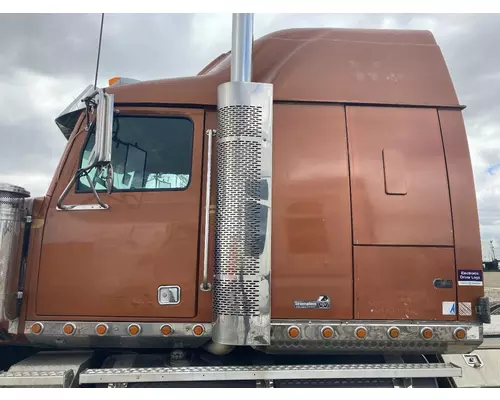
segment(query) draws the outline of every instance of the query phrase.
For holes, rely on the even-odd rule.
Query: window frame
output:
[[[125,113],[115,116],[115,118],[125,117],[126,118],[148,118],[171,119],[183,119],[188,120],[191,124],[191,138],[189,180],[184,188],[149,188],[119,189],[113,188],[111,193],[131,193],[154,192],[172,192],[185,191],[190,188],[193,174],[193,160],[196,126],[194,121],[190,117],[186,115],[164,114],[160,115],[156,114],[146,114]],[[95,134],[95,123],[94,127],[88,131],[84,142],[80,150],[77,169],[81,168],[83,159],[84,153],[90,140],[91,135]],[[75,183],[74,193],[78,195],[88,194],[92,194],[92,189],[84,190],[81,189],[81,185],[80,178]],[[106,189],[96,189],[96,193],[106,193]]]

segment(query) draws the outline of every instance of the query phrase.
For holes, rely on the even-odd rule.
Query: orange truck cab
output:
[[[16,242],[10,237],[10,274],[3,278],[4,292],[0,325],[5,342],[47,350],[88,349],[159,349],[173,360],[191,361],[189,353],[222,357],[224,369],[243,351],[276,359],[263,377],[247,359],[247,379],[286,379],[276,361],[285,356],[366,357],[393,354],[405,362],[423,354],[469,353],[483,342],[483,323],[489,321],[488,299],[484,297],[480,236],[473,176],[462,111],[441,51],[430,31],[327,29],[292,29],[273,33],[255,41],[250,49],[251,77],[235,79],[235,51],[221,55],[194,77],[142,82],[114,79],[106,89],[89,88],[56,120],[68,143],[45,197],[31,199],[23,189],[8,185],[0,186],[0,211],[17,203],[17,215],[0,221],[17,227]],[[305,378],[345,378],[333,364],[302,359],[300,366],[284,368],[292,374],[297,367]],[[80,384],[127,382],[127,376],[106,381],[102,366],[117,366],[108,361],[80,374]],[[436,373],[424,377],[456,376],[451,367],[436,361]],[[23,238],[23,226],[28,230],[28,244]],[[7,253],[3,234],[2,255]]]

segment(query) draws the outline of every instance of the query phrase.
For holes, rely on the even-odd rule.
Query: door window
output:
[[[122,191],[182,190],[187,188],[190,182],[194,126],[190,119],[183,117],[168,117],[123,115],[115,117],[113,133],[112,161],[113,171],[113,191]],[[80,168],[88,167],[91,152],[95,141],[95,132],[90,133],[81,157]],[[97,191],[105,191],[105,178],[104,173],[97,175],[95,167],[88,173]],[[78,193],[91,192],[87,177],[83,176],[79,181],[76,189]]]

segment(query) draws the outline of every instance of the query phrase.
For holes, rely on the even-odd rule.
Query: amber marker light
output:
[[[113,86],[115,84],[120,81],[120,77],[114,77],[108,80],[108,84],[109,86]]]
[[[295,326],[290,326],[292,327],[289,327],[287,332],[289,337],[293,339],[297,339],[298,338],[300,334],[300,330],[299,328]]]
[[[195,336],[199,336],[203,335],[204,331],[204,327],[201,325],[195,325],[192,330],[192,331]]]
[[[97,334],[97,335],[101,336],[105,335],[108,331],[108,326],[105,324],[98,324],[95,329],[95,331]]]
[[[163,325],[161,328],[161,332],[163,336],[169,336],[173,331],[172,327],[169,325]]]
[[[42,333],[43,329],[43,325],[40,323],[36,323],[32,325],[30,329],[32,334],[38,334]]]
[[[355,336],[359,339],[365,339],[367,335],[367,329],[363,327],[357,327],[355,331]]]
[[[431,328],[425,327],[427,328],[423,328],[421,332],[421,336],[425,339],[428,340],[433,338],[433,330]]]
[[[466,337],[466,330],[463,328],[456,328],[454,332],[454,337],[459,340],[465,339]]]
[[[400,336],[400,332],[399,328],[395,327],[391,327],[388,331],[388,336],[392,339],[396,339]]]
[[[324,339],[331,339],[334,335],[334,331],[332,327],[326,326],[321,329],[321,334]]]
[[[66,323],[63,328],[63,331],[65,335],[71,335],[75,332],[76,328],[74,324],[70,323]]]
[[[135,324],[131,324],[128,328],[128,333],[132,336],[136,336],[141,332],[141,328],[139,325]]]

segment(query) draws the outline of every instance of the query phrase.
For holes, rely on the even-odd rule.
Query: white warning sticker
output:
[[[456,315],[456,304],[455,302],[445,301],[443,302],[442,303],[442,314],[445,315]]]
[[[471,316],[472,314],[472,303],[470,302],[459,302],[458,307],[459,311],[459,315],[464,316]]]

